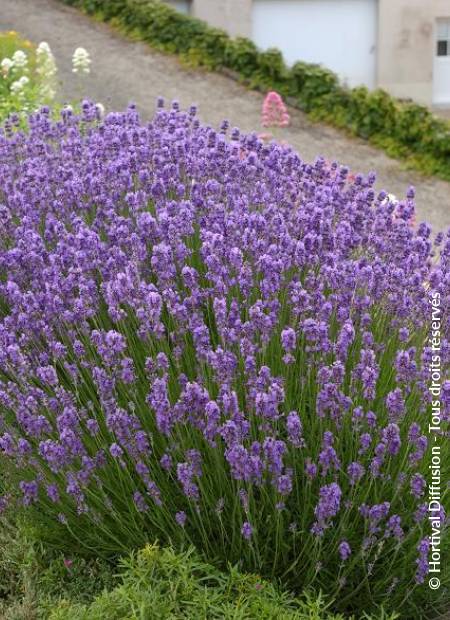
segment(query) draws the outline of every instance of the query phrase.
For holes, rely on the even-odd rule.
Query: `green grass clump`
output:
[[[0,620],[47,620],[53,608],[59,604],[60,600],[68,600],[75,601],[79,604],[88,603],[106,587],[113,587],[115,567],[110,563],[96,558],[88,560],[80,556],[65,557],[61,554],[50,550],[41,543],[34,530],[19,517],[13,520],[0,516]]]
[[[231,566],[228,572],[221,571],[202,561],[193,548],[177,554],[173,549],[149,544],[138,552],[110,563],[99,559],[86,559],[78,555],[66,557],[43,546],[33,529],[19,518],[13,523],[3,517],[0,522],[0,620],[160,620],[164,619],[209,620],[265,620],[344,620],[344,615],[328,613],[329,605],[321,595],[315,596],[307,592],[302,598],[294,597],[278,588],[276,584],[262,579],[258,575],[241,573],[237,568]],[[364,620],[396,620],[397,614],[387,615],[381,610],[377,616],[364,616]]]
[[[288,620],[342,620],[344,616],[328,614],[324,599],[307,596],[302,600],[292,597],[287,593],[279,591],[275,585],[252,574],[242,574],[232,567],[226,574],[201,561],[192,549],[183,553],[175,553],[171,548],[160,548],[156,545],[148,545],[136,554],[121,562],[122,572],[119,583],[113,590],[104,592],[88,605],[73,604],[63,601],[50,613],[49,620],[118,620],[123,619],[134,620],[175,618],[219,620],[281,619]]]

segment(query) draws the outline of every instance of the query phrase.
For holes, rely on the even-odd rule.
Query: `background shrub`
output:
[[[274,90],[281,92],[286,92],[286,86],[287,68],[285,65],[281,52],[274,47],[258,53],[258,67],[255,73],[252,77],[252,82],[256,85],[261,86],[265,89]]]
[[[246,38],[239,37],[235,39],[229,39],[226,50],[225,66],[235,71],[241,76],[248,79],[255,75],[258,69],[259,52],[258,49],[254,43]]]
[[[320,101],[326,96],[335,96],[339,86],[337,77],[333,72],[318,65],[314,65],[299,61],[294,64],[290,70],[289,75],[289,94],[293,97],[297,98],[299,106],[306,111],[310,112],[315,108],[315,104],[319,103],[316,109],[320,111]]]

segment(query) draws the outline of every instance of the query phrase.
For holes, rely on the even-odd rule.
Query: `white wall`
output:
[[[185,14],[191,13],[190,12],[190,7],[191,3],[190,0],[164,0],[165,2],[177,10]]]
[[[253,0],[193,0],[192,5],[191,14],[198,18],[208,22],[214,26],[225,30],[232,36],[238,36],[251,37],[251,22],[252,4]]]
[[[320,63],[336,72],[350,86],[365,84],[369,87],[375,87],[376,72],[377,0],[253,0],[253,39],[260,48],[276,47],[281,50],[288,64],[301,60],[316,63]]]

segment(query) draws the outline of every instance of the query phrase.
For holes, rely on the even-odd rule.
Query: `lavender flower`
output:
[[[422,539],[417,546],[417,550],[419,553],[418,557],[416,561],[417,567],[415,578],[416,582],[420,584],[424,582],[425,577],[428,573],[429,569],[428,561],[428,557],[430,546],[430,541],[428,537]]]
[[[288,415],[286,421],[286,426],[288,434],[288,438],[291,444],[296,447],[304,447],[304,441],[302,437],[302,431],[303,427],[299,416],[297,412],[291,411]]]
[[[400,434],[400,430],[397,424],[391,423],[385,428],[382,432],[383,443],[385,444],[388,451],[391,455],[396,455],[400,449],[401,443]]]
[[[283,348],[286,353],[291,353],[294,351],[296,344],[296,336],[295,331],[291,328],[287,328],[282,331],[281,336],[281,340]]]
[[[338,513],[342,495],[342,491],[337,483],[331,483],[320,488],[319,495],[319,501],[314,511],[317,520],[313,527],[313,532],[320,534],[327,525],[327,522]]]
[[[348,465],[347,469],[347,473],[350,479],[350,483],[353,487],[363,476],[365,472],[364,466],[363,466],[358,462],[353,462]]]
[[[351,554],[351,550],[350,546],[347,541],[342,541],[339,545],[339,554],[341,558],[342,561],[346,561],[350,556]]]
[[[419,498],[423,496],[427,485],[426,481],[420,473],[417,473],[412,476],[410,484],[411,492],[414,497]]]
[[[250,523],[248,522],[244,522],[241,529],[241,533],[245,540],[250,540],[250,537],[251,539],[253,533],[253,529]]]
[[[138,491],[135,491],[133,495],[133,500],[135,504],[138,511],[141,512],[145,512],[147,509],[147,505],[145,499],[142,494]]]
[[[119,458],[123,455],[123,451],[121,447],[116,443],[112,443],[110,447],[110,451],[111,455],[115,458]]]

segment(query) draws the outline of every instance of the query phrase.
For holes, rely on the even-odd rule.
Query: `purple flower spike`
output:
[[[350,556],[351,554],[351,550],[350,546],[347,541],[342,541],[339,546],[339,554],[342,560],[342,561],[346,561]]]
[[[250,523],[248,522],[244,522],[241,529],[241,533],[245,540],[250,540],[250,537],[251,539],[253,533],[253,529]]]
[[[287,328],[282,331],[281,336],[281,340],[283,348],[286,353],[291,353],[294,351],[296,344],[296,336],[295,331],[291,328]]]

